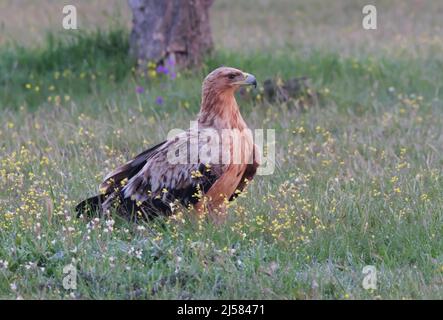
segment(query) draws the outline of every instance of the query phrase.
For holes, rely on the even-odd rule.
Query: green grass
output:
[[[32,108],[46,101],[47,97],[55,93],[62,95],[70,95],[74,94],[78,97],[90,95],[97,87],[103,85],[107,82],[118,82],[127,75],[134,63],[128,54],[129,50],[128,36],[125,31],[117,29],[112,31],[104,32],[99,31],[73,35],[62,39],[48,33],[44,47],[29,48],[12,46],[2,49],[0,55],[0,85],[2,89],[0,95],[3,107],[11,108],[20,105],[28,106]],[[94,83],[97,78],[100,83],[96,86],[86,85],[86,78]],[[25,91],[27,85],[32,86]],[[53,89],[48,88],[53,85]]]
[[[176,80],[135,74],[132,61],[128,56],[127,34],[122,30],[94,32],[72,38],[49,37],[40,47],[20,48],[10,46],[0,48],[0,229],[0,298],[149,298],[191,298],[342,299],[443,298],[443,194],[442,85],[443,61],[433,53],[417,58],[407,54],[345,57],[334,52],[314,50],[307,53],[299,48],[287,47],[274,52],[240,53],[218,49],[200,70],[182,72]],[[163,139],[171,128],[186,128],[198,112],[201,81],[206,73],[219,65],[231,65],[256,75],[259,81],[276,76],[284,78],[305,75],[311,79],[312,88],[321,94],[321,103],[301,112],[285,104],[270,104],[259,99],[239,100],[244,117],[252,128],[276,129],[276,169],[273,175],[257,177],[247,193],[232,206],[227,223],[221,227],[187,218],[167,219],[138,227],[117,220],[111,231],[106,221],[86,222],[74,218],[73,206],[81,199],[96,192],[103,175],[138,152]],[[74,260],[78,270],[78,288],[73,292],[63,289],[63,267]],[[371,292],[362,288],[364,265],[375,265],[378,271],[378,289]],[[146,93],[139,95],[135,92],[136,86],[143,86]],[[154,102],[159,95],[166,100],[161,106]]]

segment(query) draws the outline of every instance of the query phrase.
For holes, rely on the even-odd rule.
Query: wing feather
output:
[[[224,165],[212,165],[208,169],[208,165],[199,161],[192,163],[183,158],[187,153],[180,154],[171,162],[170,156],[177,150],[189,150],[190,135],[188,131],[151,149],[143,153],[117,170],[108,176],[104,184],[107,190],[119,193],[105,202],[104,207],[109,208],[116,199],[125,204],[126,209],[144,211],[151,215],[170,214],[170,204],[177,200],[186,206],[197,203],[201,194],[207,192],[223,172]],[[123,186],[118,186],[117,182],[122,180],[128,177],[128,182]],[[108,187],[110,184],[119,190]],[[123,172],[131,173],[130,177]],[[137,168],[138,171],[132,174]]]
[[[119,187],[122,181],[126,179],[130,179],[140,171],[146,163],[147,161],[155,152],[157,150],[167,142],[165,141],[148,149],[139,154],[133,159],[129,161],[123,165],[119,167],[110,173],[105,177],[103,182],[100,186],[100,190],[102,194],[106,194],[113,191],[115,187]]]

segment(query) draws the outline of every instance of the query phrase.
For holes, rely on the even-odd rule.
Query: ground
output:
[[[79,5],[80,31],[61,31],[61,10],[55,1],[5,1],[0,1],[0,264],[0,298],[69,299],[109,298],[158,299],[170,298],[359,299],[443,299],[443,141],[442,76],[443,68],[442,3],[431,1],[375,1],[379,15],[377,31],[364,31],[361,26],[363,1],[285,1],[216,1],[212,15],[216,50],[201,70],[181,72],[175,77],[155,72],[154,65],[146,75],[137,74],[127,53],[130,14],[124,1],[113,1],[113,6],[102,8],[105,1],[71,2]],[[271,103],[264,100],[261,85],[250,99],[238,98],[244,117],[252,128],[275,129],[275,173],[257,177],[248,190],[230,209],[229,221],[222,227],[191,218],[185,213],[149,224],[134,226],[117,220],[76,220],[73,208],[78,201],[95,193],[105,173],[147,147],[163,140],[171,128],[187,128],[199,109],[201,80],[210,70],[221,65],[230,65],[254,74],[259,82],[272,77],[309,76],[312,91],[319,92],[319,103],[303,108],[296,107],[301,102]],[[377,289],[364,290],[362,269],[369,264],[377,268]],[[64,267],[72,263],[77,271],[77,288],[68,290],[63,287]]]

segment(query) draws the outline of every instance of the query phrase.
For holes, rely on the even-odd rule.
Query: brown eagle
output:
[[[254,76],[234,68],[222,67],[211,72],[203,81],[201,108],[196,121],[197,126],[173,135],[165,141],[145,151],[107,175],[100,187],[100,194],[83,201],[75,207],[79,216],[89,216],[95,213],[100,215],[116,213],[132,221],[147,220],[160,215],[170,215],[180,205],[193,209],[199,214],[206,212],[217,222],[223,221],[226,213],[226,205],[237,197],[254,176],[259,165],[259,155],[257,146],[253,143],[252,135],[241,115],[234,94],[241,86],[258,86]]]

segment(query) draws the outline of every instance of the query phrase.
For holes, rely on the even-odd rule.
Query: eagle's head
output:
[[[211,72],[205,79],[203,83],[203,91],[213,91],[221,93],[226,92],[233,92],[242,86],[248,86],[252,85],[256,88],[257,84],[256,78],[252,75],[237,69],[229,67],[220,67]]]

